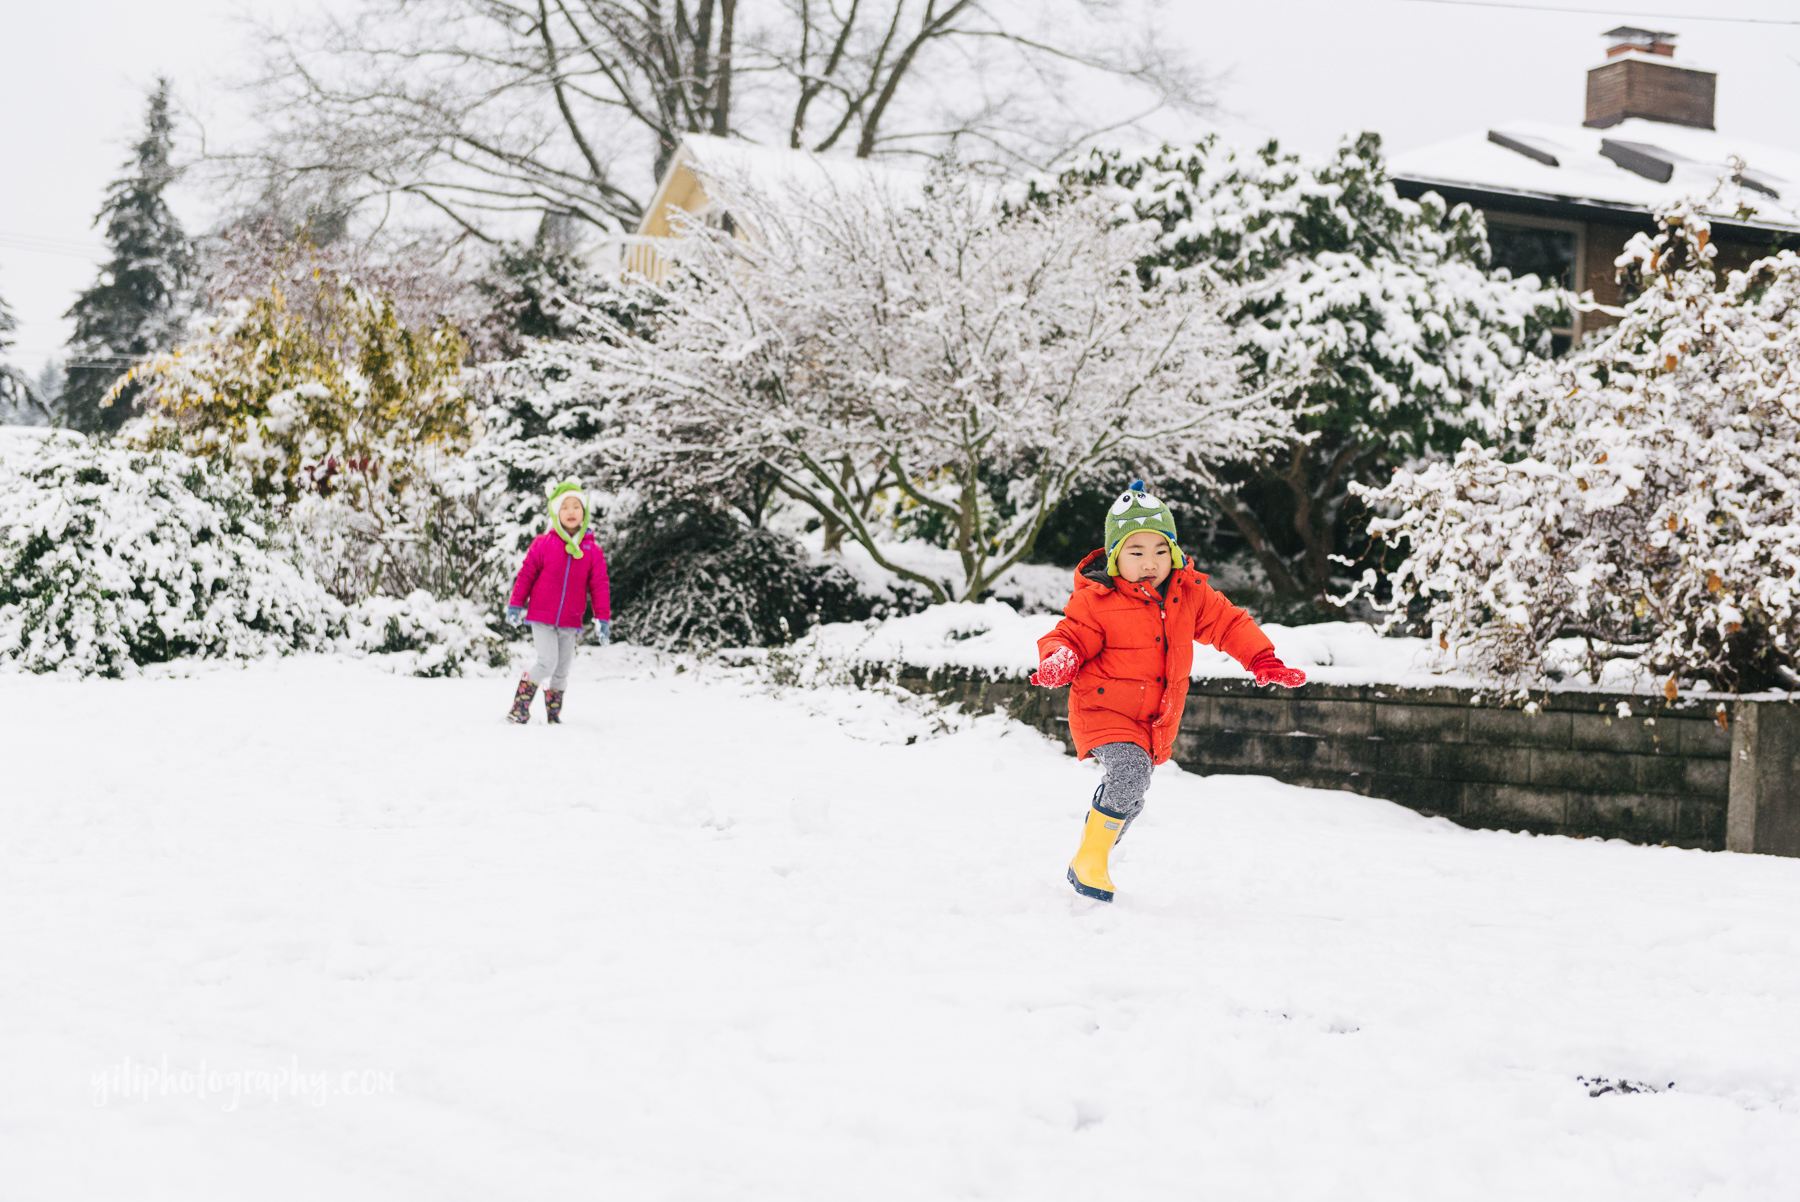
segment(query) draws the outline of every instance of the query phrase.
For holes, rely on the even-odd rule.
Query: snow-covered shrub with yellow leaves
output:
[[[1389,574],[1392,620],[1425,621],[1447,657],[1521,690],[1578,670],[1597,681],[1606,662],[1625,659],[1656,675],[1671,696],[1684,681],[1743,691],[1800,686],[1800,255],[1783,251],[1718,281],[1708,223],[1694,204],[1659,213],[1660,233],[1635,237],[1618,264],[1638,293],[1619,325],[1560,361],[1536,364],[1503,397],[1515,448],[1465,444],[1453,461],[1398,474],[1384,488],[1360,490],[1371,505],[1393,516],[1372,523],[1373,532],[1403,557]],[[1370,592],[1377,582],[1371,570],[1355,592]]]
[[[200,457],[226,451],[259,493],[294,501],[305,493],[344,494],[357,509],[379,504],[381,494],[403,492],[422,475],[421,462],[440,450],[465,448],[472,434],[472,408],[460,377],[466,344],[448,319],[430,328],[409,328],[399,320],[391,297],[359,291],[353,283],[319,294],[308,310],[291,309],[279,277],[260,295],[227,301],[190,342],[136,367],[126,380],[144,386],[146,415],[130,432],[137,441],[159,441]]]
[[[467,489],[459,488],[457,461],[473,439],[475,419],[464,370],[466,343],[450,318],[407,324],[393,296],[349,280],[320,280],[304,258],[279,263],[261,291],[226,300],[190,341],[137,367],[115,392],[140,384],[145,412],[123,432],[133,444],[227,462],[260,495],[280,502],[299,535],[305,564],[347,605],[376,593],[402,596],[418,587],[467,596],[481,581],[469,566],[480,558],[465,536],[480,523]]]

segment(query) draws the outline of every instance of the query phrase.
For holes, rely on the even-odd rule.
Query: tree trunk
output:
[[[1282,477],[1294,500],[1293,528],[1300,538],[1303,549],[1297,565],[1297,581],[1308,599],[1322,599],[1328,590],[1330,571],[1330,555],[1334,547],[1331,529],[1320,530],[1320,509],[1312,487],[1310,446],[1295,447],[1288,471]]]
[[[1208,490],[1208,497],[1233,524],[1245,539],[1275,590],[1284,595],[1297,597],[1303,595],[1304,587],[1272,545],[1259,518],[1232,493]]]
[[[720,18],[719,47],[715,62],[716,73],[712,109],[712,134],[725,138],[730,132],[730,111],[732,96],[733,68],[732,60],[734,32],[735,0],[720,0]]]
[[[1317,472],[1313,470],[1323,449],[1317,442],[1296,448],[1294,461],[1285,479],[1295,498],[1294,527],[1304,546],[1301,562],[1303,580],[1311,598],[1330,605],[1331,557],[1336,551],[1336,521],[1338,509],[1333,500],[1344,479],[1368,453],[1361,443],[1347,441],[1333,451]]]

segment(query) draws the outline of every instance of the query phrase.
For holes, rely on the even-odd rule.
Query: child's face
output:
[[[580,527],[584,518],[584,507],[580,500],[573,496],[565,496],[559,507],[558,516],[563,526],[570,534],[574,534]]]
[[[1148,531],[1139,531],[1128,536],[1120,546],[1117,559],[1120,576],[1129,582],[1159,586],[1168,576],[1173,568],[1169,542],[1162,534]]]

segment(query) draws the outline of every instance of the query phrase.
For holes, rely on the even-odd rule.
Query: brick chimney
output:
[[[1607,62],[1588,71],[1585,126],[1605,129],[1631,117],[1704,129],[1714,129],[1716,73],[1676,64],[1673,60],[1675,33],[1622,26],[1604,34],[1610,41]]]

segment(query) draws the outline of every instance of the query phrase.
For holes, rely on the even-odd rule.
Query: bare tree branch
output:
[[[1197,106],[1207,77],[1155,36],[1153,0],[1125,0],[1099,7],[1077,0],[1001,7],[1003,0],[360,0],[345,16],[319,18],[291,29],[268,29],[263,69],[246,87],[255,99],[262,139],[210,160],[228,179],[258,196],[298,192],[302,204],[354,205],[378,197],[416,197],[420,214],[449,216],[458,227],[491,239],[518,235],[517,221],[534,213],[570,216],[616,232],[635,229],[657,180],[685,135],[704,133],[822,151],[849,146],[858,157],[936,153],[953,139],[982,149],[984,165],[1039,164],[1088,135],[1133,124],[1163,105]]]

